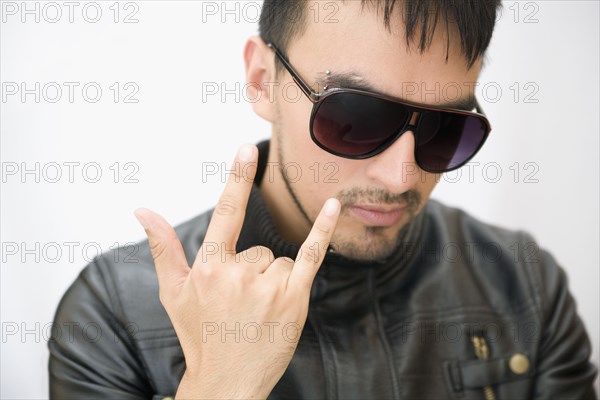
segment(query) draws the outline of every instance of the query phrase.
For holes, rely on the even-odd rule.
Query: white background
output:
[[[13,3],[20,9],[16,15],[4,14],[0,32],[1,82],[26,83],[28,88],[57,81],[64,91],[57,103],[47,102],[57,94],[49,88],[38,104],[31,94],[22,102],[19,94],[1,99],[1,160],[5,175],[12,166],[45,169],[38,183],[34,174],[3,176],[1,199],[1,239],[3,247],[1,274],[1,398],[47,398],[47,329],[62,294],[96,252],[95,243],[103,249],[143,239],[145,234],[131,212],[142,205],[162,213],[174,226],[213,206],[224,184],[219,177],[202,178],[201,162],[230,162],[239,144],[269,138],[271,127],[252,112],[249,102],[230,94],[223,102],[219,95],[202,99],[203,83],[214,82],[229,89],[245,84],[242,51],[247,36],[257,33],[257,13],[260,3],[228,2],[228,7],[239,11],[224,16],[222,2],[211,3],[219,9],[217,15],[208,15],[201,1],[136,1],[133,5],[119,4],[119,23],[114,23],[113,1],[99,3],[103,14],[97,24],[84,21],[82,10],[86,2],[80,2],[70,24],[68,9],[59,2],[63,15],[59,22],[51,23],[56,11],[47,7],[38,24],[32,14],[21,21],[22,2]],[[481,102],[494,127],[489,140],[474,161],[481,163],[470,178],[466,168],[456,184],[444,178],[432,197],[462,208],[486,222],[528,231],[569,273],[569,286],[594,345],[593,362],[599,365],[599,260],[598,169],[599,5],[597,1],[567,1],[505,2],[477,93],[482,98],[485,83],[490,89]],[[81,86],[94,81],[104,90],[97,103],[84,100]],[[93,167],[83,176],[82,165],[97,162],[103,175],[97,183],[86,182],[95,176]],[[122,96],[132,91],[127,82],[137,85],[136,103],[124,103]],[[35,248],[39,242],[39,262],[32,253],[21,263],[22,250]],[[499,164],[502,175],[495,183],[493,167],[482,174],[482,166]],[[525,183],[526,175],[534,171],[525,167],[525,162],[535,166],[536,183]],[[48,181],[56,175],[51,163],[62,166],[62,178],[54,184]],[[79,163],[71,183],[65,162]],[[78,82],[71,104],[65,82]],[[121,98],[115,103],[110,85],[119,84]],[[123,23],[123,18],[134,11],[138,23]],[[139,183],[125,183],[126,175],[132,171]],[[75,242],[72,260],[65,242]],[[520,174],[515,184],[514,166],[517,161]],[[516,83],[521,88],[518,97],[510,87]],[[7,251],[10,245],[18,246],[16,256]],[[493,87],[500,87],[503,93],[497,100]],[[86,17],[94,18],[94,9],[88,7]],[[63,251],[55,263],[56,245]],[[14,327],[20,330],[15,335],[7,332]],[[114,176],[116,161],[121,175]]]

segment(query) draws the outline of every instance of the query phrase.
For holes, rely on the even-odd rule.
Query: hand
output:
[[[215,208],[202,245],[191,268],[186,261],[182,246],[173,228],[160,216],[146,209],[139,209],[134,212],[147,234],[159,282],[159,297],[175,329],[185,357],[186,370],[177,392],[177,398],[266,398],[283,374],[290,362],[307,318],[311,287],[315,276],[322,262],[339,217],[340,205],[336,199],[329,199],[318,216],[295,261],[285,257],[275,259],[269,248],[257,246],[240,253],[235,252],[256,170],[256,162],[258,151],[254,145],[244,145],[236,158],[238,174],[230,174],[225,188]],[[240,171],[249,172],[249,176],[240,176]]]

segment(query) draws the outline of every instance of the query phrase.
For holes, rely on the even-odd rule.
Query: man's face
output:
[[[415,137],[412,131],[406,131],[395,143],[378,155],[364,160],[351,160],[335,156],[319,148],[310,138],[309,123],[312,104],[295,86],[289,73],[283,71],[278,80],[280,90],[276,90],[275,113],[270,158],[286,166],[283,177],[287,191],[281,198],[296,199],[301,209],[292,200],[287,202],[291,215],[302,215],[302,210],[313,223],[326,198],[337,197],[342,205],[342,211],[332,242],[339,253],[352,258],[368,260],[386,257],[393,251],[402,229],[422,209],[441,175],[424,172],[417,166],[414,156]],[[285,54],[296,71],[319,93],[324,89],[317,87],[318,78],[326,74],[349,73],[356,75],[356,82],[369,85],[377,92],[423,104],[439,105],[473,97],[472,89],[480,69],[480,59],[468,70],[456,33],[450,24],[450,45],[448,59],[446,64],[446,31],[444,22],[439,20],[431,46],[422,54],[415,47],[407,48],[403,25],[399,15],[393,15],[390,34],[383,24],[381,15],[367,9],[361,10],[359,1],[341,2],[334,17],[339,22],[323,23],[323,9],[315,23],[315,12],[308,13],[306,33],[291,42]],[[462,87],[462,93],[450,91],[444,98],[442,88],[451,83],[450,87]],[[311,225],[303,218],[308,229]]]

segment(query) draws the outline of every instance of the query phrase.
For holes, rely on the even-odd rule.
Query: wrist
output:
[[[216,371],[208,372],[202,372],[198,370],[194,370],[186,369],[178,387],[176,395],[176,400],[183,399],[266,399],[270,391],[265,392],[264,388],[253,386],[254,387],[241,386],[232,381],[231,376],[220,376]]]

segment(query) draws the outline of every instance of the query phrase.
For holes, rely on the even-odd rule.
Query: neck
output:
[[[306,238],[311,228],[310,224],[306,219],[287,188],[280,168],[278,168],[280,161],[277,156],[277,150],[274,146],[269,149],[267,164],[260,186],[260,191],[264,199],[266,205],[273,219],[275,227],[283,239],[291,243],[302,244]],[[273,140],[271,140],[271,146],[273,146]]]

